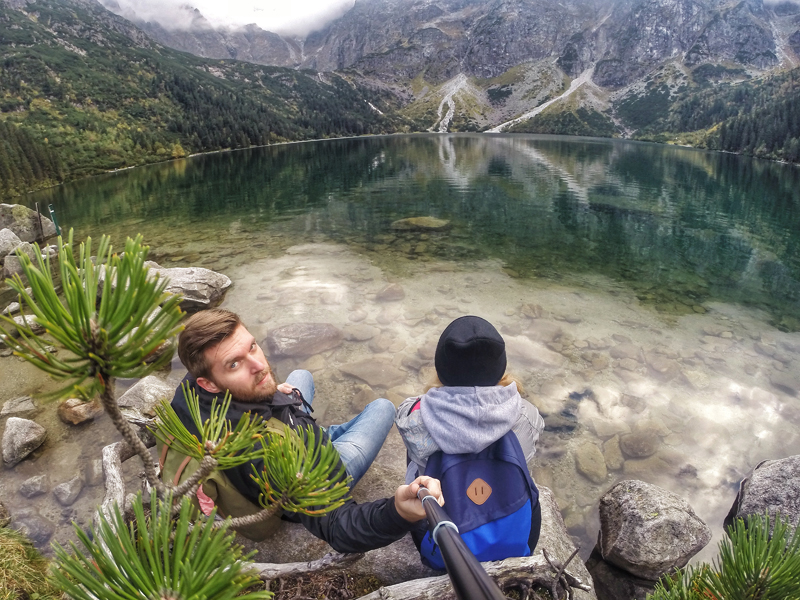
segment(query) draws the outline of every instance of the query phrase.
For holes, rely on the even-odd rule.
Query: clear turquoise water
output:
[[[480,314],[495,324],[506,338],[511,368],[548,422],[533,469],[537,481],[552,488],[570,530],[587,556],[597,536],[597,499],[618,480],[632,478],[653,482],[686,497],[718,538],[740,478],[759,461],[800,453],[800,402],[792,386],[800,383],[800,168],[683,148],[620,141],[536,136],[424,135],[321,141],[204,156],[101,176],[30,196],[25,202],[53,203],[62,225],[75,228],[79,238],[107,233],[120,245],[125,236],[141,232],[152,247],[152,258],[164,266],[201,266],[224,272],[235,282],[222,305],[242,314],[249,329],[262,341],[274,327],[297,322],[330,322],[347,334],[341,346],[310,357],[272,359],[280,375],[300,366],[313,372],[318,385],[317,417],[323,424],[342,422],[379,394],[396,401],[421,393],[433,374],[429,351],[448,321],[464,313]],[[406,470],[402,442],[393,432],[374,467],[356,490],[357,500],[372,499],[391,492]],[[392,381],[354,377],[352,365],[364,360],[394,368]],[[395,221],[423,215],[449,221],[444,230],[398,230]],[[624,444],[632,434],[654,441],[651,455],[638,455]],[[403,288],[404,298],[382,302],[378,292],[392,282]],[[179,364],[163,377],[180,378]],[[714,541],[701,557],[713,555]]]

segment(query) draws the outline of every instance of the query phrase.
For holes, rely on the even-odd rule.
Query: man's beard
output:
[[[270,366],[265,369],[256,376],[256,382],[260,382],[268,373],[270,378],[270,383],[264,388],[248,394],[244,397],[235,395],[236,400],[244,402],[267,402],[272,400],[277,390],[277,380],[275,375]]]

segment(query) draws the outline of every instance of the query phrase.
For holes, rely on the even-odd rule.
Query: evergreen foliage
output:
[[[780,518],[773,520],[768,516],[756,517],[747,520],[737,519],[733,526],[728,529],[728,536],[720,541],[719,554],[712,566],[702,565],[697,568],[687,568],[673,577],[664,577],[652,594],[648,595],[649,600],[800,600],[800,528],[793,528]]]

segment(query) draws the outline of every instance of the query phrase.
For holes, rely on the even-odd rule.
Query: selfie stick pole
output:
[[[433,541],[440,547],[442,556],[456,596],[460,600],[505,600],[505,597],[495,582],[488,575],[480,563],[461,538],[458,529],[447,514],[425,487],[420,487],[417,495],[425,509]]]

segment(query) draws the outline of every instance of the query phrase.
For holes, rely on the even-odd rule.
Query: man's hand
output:
[[[426,517],[426,513],[421,501],[417,497],[418,490],[422,486],[426,487],[435,498],[441,507],[444,505],[444,501],[439,480],[430,477],[420,476],[409,485],[400,486],[397,490],[395,496],[395,506],[401,517],[410,522],[416,522]]]
[[[289,384],[284,382],[285,383],[282,383],[277,386],[277,390],[284,394],[288,395],[292,395],[291,394],[294,388],[293,386]]]

